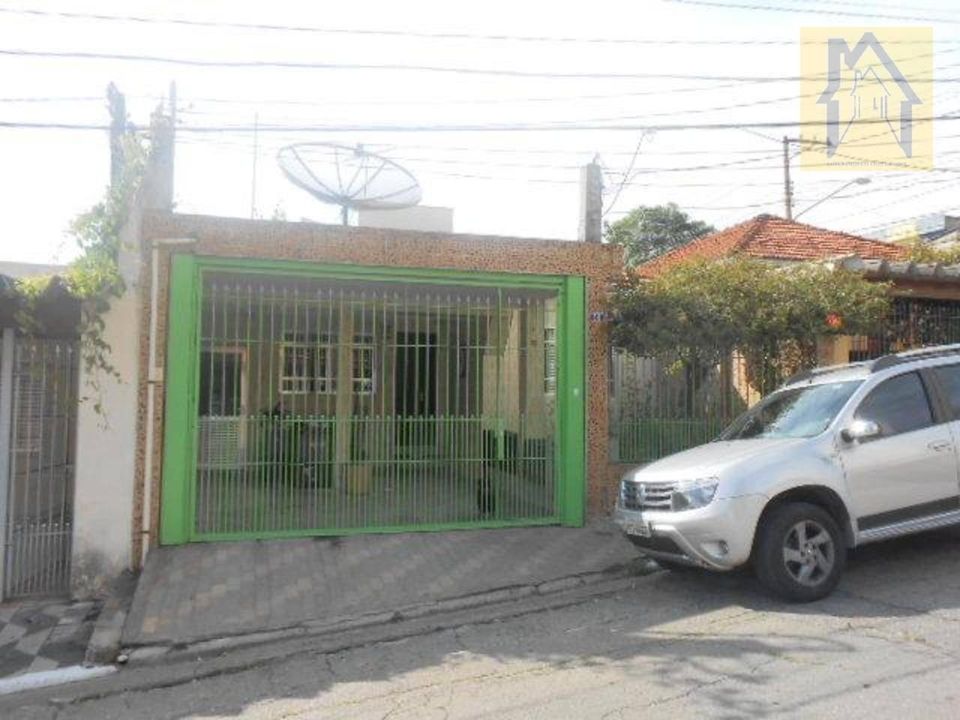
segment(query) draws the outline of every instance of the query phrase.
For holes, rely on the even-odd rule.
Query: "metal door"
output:
[[[352,281],[231,271],[204,273],[201,289],[196,365],[194,470],[189,489],[190,536],[195,540],[303,534],[555,523],[560,521],[557,376],[564,371],[557,331],[559,290],[547,288],[478,287],[418,282]]]
[[[77,348],[74,340],[17,337],[11,328],[4,332],[0,365],[0,519],[7,520],[1,532],[0,572],[3,598],[63,594],[69,590],[74,486],[74,450],[77,401]]]

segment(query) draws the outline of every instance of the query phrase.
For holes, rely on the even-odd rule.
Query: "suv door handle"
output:
[[[950,441],[943,440],[939,441],[933,441],[928,444],[928,448],[934,451],[942,451],[950,449],[952,447],[952,443]]]

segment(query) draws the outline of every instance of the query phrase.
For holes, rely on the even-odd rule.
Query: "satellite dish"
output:
[[[397,209],[417,205],[422,198],[422,189],[414,176],[399,164],[384,157],[367,151],[360,145],[352,147],[330,143],[300,143],[286,146],[278,151],[277,160],[282,171],[291,182],[323,202],[339,205],[344,226],[346,226],[349,208]]]

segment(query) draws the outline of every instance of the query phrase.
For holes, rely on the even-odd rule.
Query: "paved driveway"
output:
[[[295,626],[308,621],[331,622],[364,614],[397,610],[430,601],[461,597],[507,587],[541,583],[571,576],[594,573],[633,562],[638,557],[634,548],[611,523],[597,523],[585,528],[542,527],[431,533],[407,533],[307,539],[195,544],[151,550],[124,629],[123,641],[126,646],[160,643],[185,643],[227,635],[267,631]]]
[[[456,718],[843,718],[958,718],[960,709],[960,532],[946,531],[865,549],[857,554],[839,591],[828,600],[808,606],[787,606],[766,598],[749,578],[682,573],[660,573],[634,581],[636,586],[564,607],[483,623],[467,623],[395,642],[362,644],[337,652],[308,652],[174,686],[123,693],[120,686],[91,685],[81,689],[90,699],[71,703],[64,688],[50,695],[61,699],[57,707],[36,699],[0,707],[0,715],[12,718],[257,718],[387,718],[392,720]]]

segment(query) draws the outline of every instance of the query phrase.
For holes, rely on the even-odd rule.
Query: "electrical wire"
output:
[[[421,72],[459,75],[546,79],[634,80],[638,79],[691,80],[722,82],[762,83],[825,79],[828,73],[806,76],[801,75],[783,76],[759,76],[692,74],[653,72],[570,72],[523,70],[508,68],[491,68],[393,63],[387,64],[359,63],[342,63],[288,60],[222,60],[92,51],[57,51],[2,48],[0,52],[1,56],[73,60],[105,60],[121,62],[153,63],[180,66],[227,69],[269,69]],[[936,78],[937,84],[960,83],[960,77]],[[915,82],[930,82],[931,78],[911,78]]]
[[[743,2],[722,2],[718,0],[668,0],[676,4],[706,6],[727,9],[741,9],[810,14],[865,18],[872,20],[880,19],[889,20],[906,20],[911,22],[957,24],[960,20],[956,18],[934,17],[905,14],[881,13],[874,11],[865,12],[848,10],[814,9],[809,9],[785,6],[773,6],[766,4]]]
[[[787,46],[801,44],[795,40],[643,38],[595,37],[552,35],[517,35],[501,33],[477,33],[367,28],[325,27],[297,24],[267,23],[203,20],[179,17],[162,17],[126,14],[121,15],[88,12],[53,10],[5,6],[0,8],[0,13],[27,16],[80,20],[145,24],[164,24],[200,28],[314,34],[408,38],[412,39],[550,43],[566,43],[667,46],[671,45],[688,46],[725,46],[729,45],[772,46]]]

